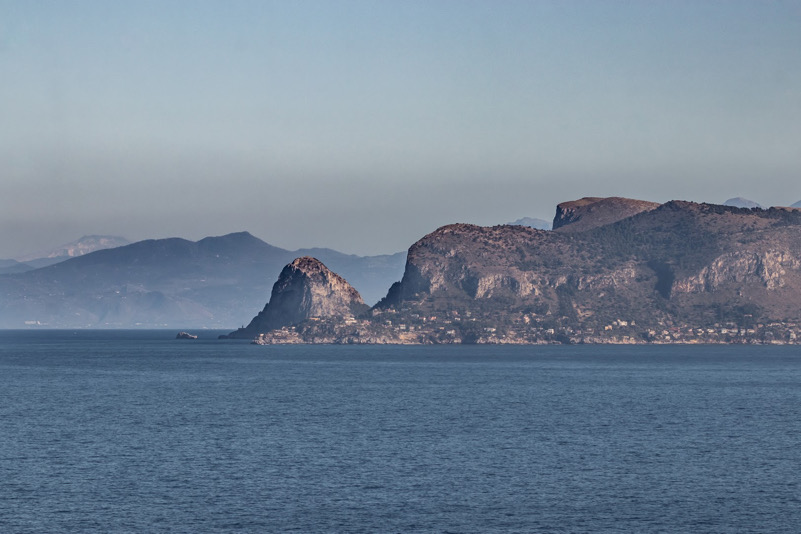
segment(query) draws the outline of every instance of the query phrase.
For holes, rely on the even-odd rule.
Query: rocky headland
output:
[[[249,326],[233,334],[258,338],[260,343],[795,343],[801,333],[801,210],[789,208],[752,209],[678,201],[661,204],[615,197],[610,199],[588,198],[558,205],[552,232],[512,225],[485,227],[463,224],[447,225],[422,238],[409,249],[403,278],[389,289],[387,296],[372,308],[346,305],[347,283],[342,279],[337,292],[316,292],[321,300],[331,299],[331,304],[319,304],[312,313],[306,300],[281,296],[293,286],[302,294],[306,283],[286,284],[284,271],[266,308]]]
[[[317,322],[325,320],[332,323],[341,322],[362,314],[369,308],[364,302],[358,291],[340,276],[332,272],[320,261],[311,257],[300,257],[284,267],[272,289],[270,299],[263,309],[247,326],[229,334],[229,338],[253,337],[261,333],[279,330],[283,327],[297,325],[306,321]]]

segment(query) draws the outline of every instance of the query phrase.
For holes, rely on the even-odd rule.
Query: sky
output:
[[[739,195],[766,205],[787,205],[801,200],[801,2],[759,1],[399,1],[94,1],[0,0],[0,258],[16,257],[92,234],[120,235],[132,240],[180,236],[191,240],[245,230],[274,245],[292,249],[321,246],[357,254],[397,253],[440,226],[458,221],[493,226],[527,216],[551,220],[557,203],[587,196],[623,196],[661,202],[676,199],[719,203]]]

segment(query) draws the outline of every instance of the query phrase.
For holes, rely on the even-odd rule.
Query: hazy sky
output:
[[[285,248],[327,246],[351,253],[384,253],[402,250],[438,226],[453,222],[497,224],[528,216],[550,219],[558,202],[588,196],[626,196],[662,202],[672,199],[718,202],[741,195],[767,205],[786,205],[801,200],[801,2],[735,1],[369,1],[42,1],[0,0],[0,258],[12,257],[92,234],[122,235],[132,240],[177,236],[193,239],[243,230]]]

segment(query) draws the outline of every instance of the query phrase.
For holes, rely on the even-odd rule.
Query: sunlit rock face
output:
[[[717,258],[697,274],[674,283],[674,292],[688,293],[699,292],[712,292],[728,284],[735,284],[762,283],[767,290],[776,290],[785,286],[787,271],[797,271],[801,265],[798,259],[788,251],[767,250],[769,251],[742,251],[727,253]]]
[[[313,318],[323,319],[337,317],[347,317],[360,314],[368,308],[359,293],[343,278],[330,270],[320,261],[310,256],[296,259],[284,267],[272,289],[270,300],[263,310],[254,318],[248,326],[233,333],[228,337],[251,337],[256,334],[294,325]]]
[[[552,232],[516,226],[481,227],[467,224],[446,225],[424,237],[409,249],[405,274],[401,282],[394,285],[378,307],[421,316],[441,315],[442,310],[453,310],[512,326],[532,313],[574,328],[600,328],[619,317],[631,317],[640,323],[687,324],[738,322],[757,317],[766,321],[800,319],[801,288],[801,211],[787,208],[751,209],[678,201],[660,204],[623,198],[588,198],[560,204]]]

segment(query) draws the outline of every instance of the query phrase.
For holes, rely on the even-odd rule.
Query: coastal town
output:
[[[328,343],[337,344],[766,344],[775,345],[798,344],[801,337],[801,325],[794,322],[757,322],[745,326],[730,322],[701,325],[692,325],[660,320],[653,324],[644,325],[633,319],[614,319],[598,327],[576,325],[564,320],[530,314],[521,314],[499,321],[479,316],[469,311],[461,313],[454,311],[436,316],[390,310],[374,310],[371,318],[346,317],[337,319],[313,317],[301,324],[283,327],[270,332],[258,334],[252,343],[263,344]]]

